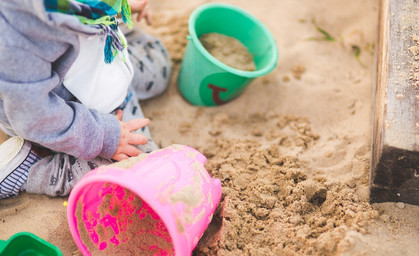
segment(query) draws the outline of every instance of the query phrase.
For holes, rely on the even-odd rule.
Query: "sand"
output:
[[[76,210],[77,224],[81,239],[93,256],[135,255],[140,251],[145,251],[141,255],[150,256],[162,254],[167,255],[173,255],[173,247],[170,236],[162,221],[154,211],[140,198],[134,193],[117,185],[106,183],[103,187],[113,191],[104,195],[102,204],[97,208],[98,217],[94,217],[91,212],[86,209],[79,199]],[[90,233],[96,234],[98,238],[97,244],[93,243],[90,237]],[[114,219],[115,228],[111,223]],[[87,219],[85,222],[83,216]],[[120,196],[113,196],[116,194]],[[107,245],[102,247],[103,244]]]
[[[199,40],[206,50],[214,57],[218,60],[227,65],[234,68],[239,70],[250,71],[254,71],[256,68],[254,63],[253,56],[249,52],[245,46],[238,40],[232,37],[224,35],[217,33],[207,33],[200,36]]]
[[[223,182],[223,200],[208,231],[201,240],[194,255],[415,255],[419,249],[419,207],[401,203],[368,204],[368,181],[370,157],[372,89],[378,14],[378,1],[309,0],[259,1],[228,0],[222,1],[244,8],[257,17],[269,28],[277,42],[280,54],[277,68],[266,76],[255,80],[238,98],[222,106],[209,108],[192,106],[181,97],[176,86],[177,73],[186,42],[187,17],[196,6],[212,1],[199,0],[149,1],[154,14],[155,25],[148,31],[162,38],[171,53],[175,71],[168,91],[158,98],[142,103],[145,115],[152,120],[150,128],[156,142],[162,147],[174,144],[184,144],[197,149],[207,156],[206,170]],[[60,247],[64,255],[80,255],[67,228],[66,209],[62,204],[67,198],[50,198],[46,196],[24,194],[14,199],[0,201],[0,239],[6,239],[18,231],[30,231]],[[336,41],[309,39],[323,37],[311,22],[314,18],[317,25],[334,37]],[[361,50],[358,61],[354,53],[355,45]]]

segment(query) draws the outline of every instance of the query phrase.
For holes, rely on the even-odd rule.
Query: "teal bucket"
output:
[[[195,105],[202,106],[214,106],[223,104],[230,101],[240,95],[245,88],[256,78],[267,74],[275,68],[278,60],[278,51],[275,40],[264,24],[244,10],[231,5],[215,3],[200,6],[194,10],[189,18],[189,31],[188,42],[182,62],[178,78],[178,86],[181,93],[186,100]],[[233,37],[242,43],[253,57],[256,71],[245,71],[236,69],[226,65],[211,55],[204,47],[199,40],[200,35],[213,32]]]

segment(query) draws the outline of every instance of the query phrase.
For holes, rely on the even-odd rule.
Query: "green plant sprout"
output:
[[[326,31],[322,28],[318,26],[314,18],[312,20],[312,24],[317,28],[315,29],[323,35],[322,37],[316,37],[308,38],[308,40],[321,40],[333,42],[334,42],[338,41]],[[359,57],[361,53],[361,49],[360,47],[356,45],[352,45],[352,50],[354,54],[354,56],[358,62],[362,67],[366,68],[366,65],[362,63],[362,62]],[[369,45],[368,43],[367,48],[372,48],[372,52],[374,50],[375,46],[375,44]]]
[[[314,17],[312,20],[312,24],[317,28],[315,29],[323,35],[323,37],[316,37],[310,38],[307,40],[322,40],[329,41],[333,42],[337,40],[336,39],[323,29],[316,24]]]
[[[352,45],[352,49],[355,57],[356,59],[362,67],[366,68],[366,64],[365,66],[361,61],[359,57],[361,53],[361,51],[360,47],[356,45]]]

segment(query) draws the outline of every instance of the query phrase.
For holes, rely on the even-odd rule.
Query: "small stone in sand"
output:
[[[306,70],[305,66],[301,65],[296,65],[292,67],[292,73],[294,77],[294,78],[299,79],[301,79],[301,76]]]

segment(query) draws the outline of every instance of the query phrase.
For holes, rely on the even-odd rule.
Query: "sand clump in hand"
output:
[[[247,71],[252,71],[256,70],[256,68],[252,56],[244,45],[238,40],[232,37],[224,35],[217,33],[207,33],[200,36],[199,39],[201,43],[208,52],[218,60],[227,65],[236,69]]]

